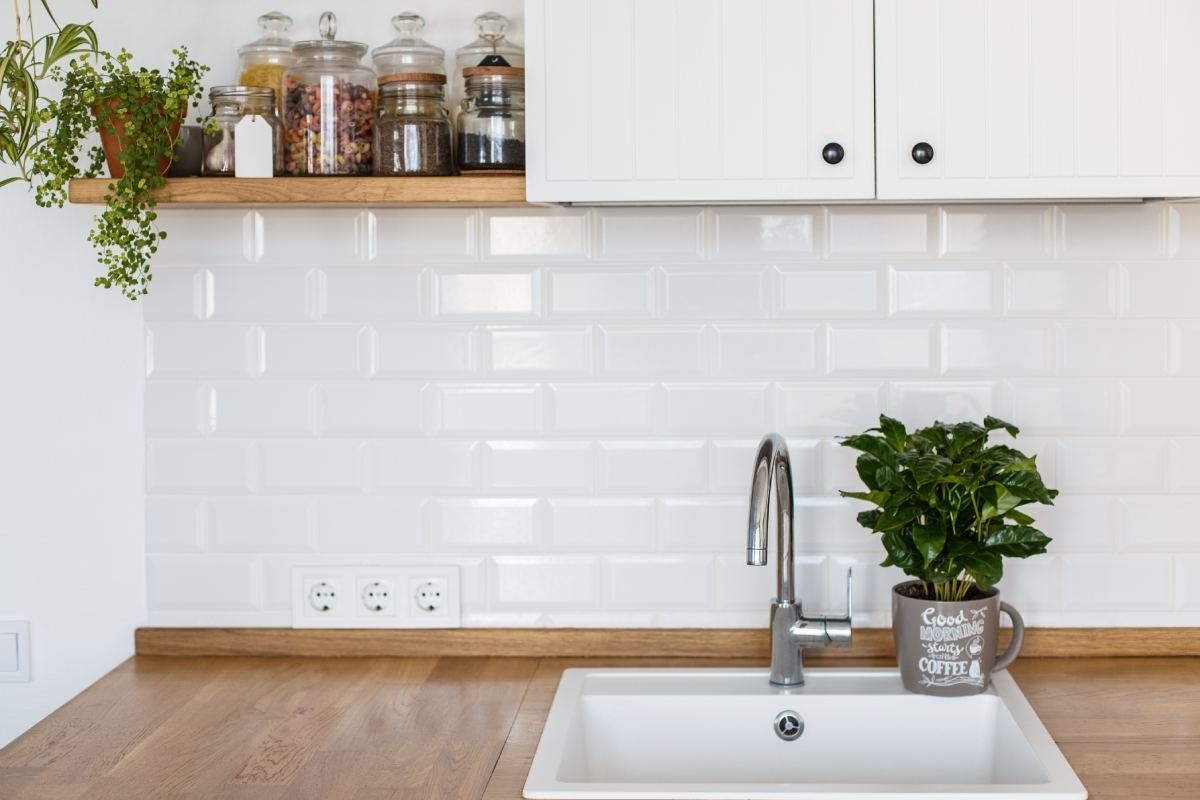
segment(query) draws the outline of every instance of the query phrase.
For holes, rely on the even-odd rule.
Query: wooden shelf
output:
[[[161,205],[253,205],[257,206],[422,205],[512,206],[525,204],[525,179],[523,175],[469,175],[449,177],[282,177],[267,179],[247,179],[207,177],[169,179],[166,186],[156,194]],[[111,179],[72,180],[69,187],[69,201],[78,204],[102,204]]]

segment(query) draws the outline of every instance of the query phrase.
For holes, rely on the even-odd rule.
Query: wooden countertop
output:
[[[0,796],[6,800],[86,798],[181,798],[369,800],[517,800],[562,669],[573,666],[764,666],[763,660],[443,657],[296,658],[135,656],[0,752]],[[1094,798],[1200,798],[1200,658],[1020,659],[1011,669],[1026,695]],[[886,660],[844,659],[825,665],[886,665]]]

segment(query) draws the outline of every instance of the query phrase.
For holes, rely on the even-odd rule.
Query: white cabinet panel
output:
[[[1193,84],[1200,71],[1200,3],[1187,0],[875,0],[878,199],[969,199],[1193,196],[1200,193],[1200,100]],[[919,164],[912,151],[919,142],[932,146],[933,160]]]
[[[874,125],[872,101],[872,1],[828,2],[824,0],[527,0],[527,197],[534,202],[692,202],[869,199],[874,197]],[[841,163],[827,164],[821,153],[832,142],[845,151]]]

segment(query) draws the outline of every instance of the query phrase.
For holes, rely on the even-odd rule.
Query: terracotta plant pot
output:
[[[102,121],[99,126],[101,143],[110,175],[114,180],[124,177],[124,168],[119,157],[124,148],[127,139],[125,121],[122,116],[115,113],[119,100],[108,100],[106,105],[115,112],[107,115],[112,127]],[[173,142],[177,137],[185,115],[181,113],[171,126],[169,134]],[[166,174],[171,164],[171,156],[164,156],[159,161],[159,175]],[[98,108],[93,110],[93,114],[100,120],[100,112]]]
[[[912,581],[892,587],[893,633],[898,663],[905,688],[916,693],[949,697],[977,694],[986,691],[992,672],[1006,668],[1018,655],[1023,639],[1024,625],[1021,616],[1010,605],[999,600],[999,590],[993,587],[977,599],[960,601],[939,601],[914,598],[902,592],[905,587],[920,586],[920,581]],[[1008,649],[998,658],[996,654],[1001,611],[1009,615],[1013,623],[1013,636]]]

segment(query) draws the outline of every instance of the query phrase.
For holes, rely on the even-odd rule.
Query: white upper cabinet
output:
[[[1156,197],[1200,196],[1200,3],[1195,0],[875,0],[875,17],[878,199],[962,199]]]
[[[871,0],[527,0],[527,197],[533,202],[713,202],[868,199],[875,197]]]

